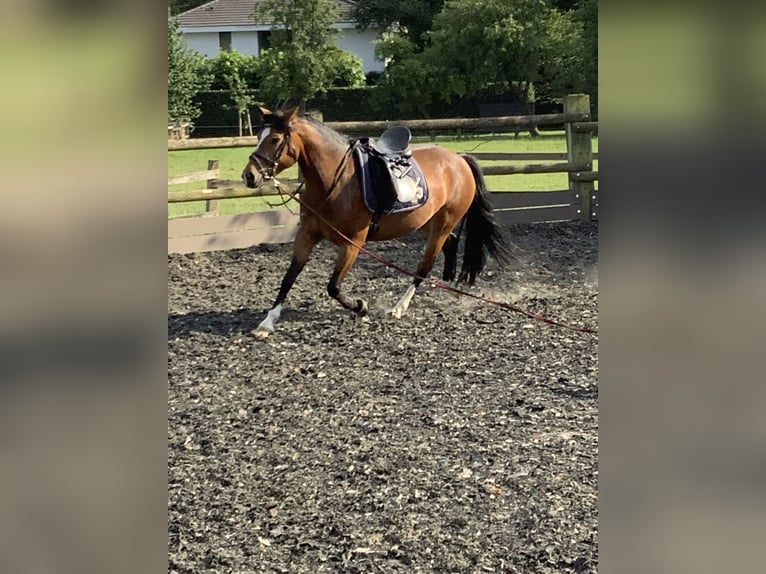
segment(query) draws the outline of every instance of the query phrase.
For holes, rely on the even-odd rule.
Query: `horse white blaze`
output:
[[[391,314],[396,318],[401,318],[408,308],[411,301],[416,291],[416,287],[414,285],[410,285],[404,295],[396,305],[391,311]]]
[[[268,313],[266,317],[259,325],[256,330],[256,334],[267,335],[274,332],[274,325],[279,318],[281,313],[281,309],[282,305],[280,304],[271,309]]]
[[[261,134],[259,138],[259,142],[263,141],[267,138],[270,133],[270,129],[271,128],[267,127],[261,132]]]

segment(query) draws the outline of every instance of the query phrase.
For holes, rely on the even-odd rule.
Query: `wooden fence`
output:
[[[535,126],[565,124],[567,151],[559,153],[471,153],[481,162],[493,161],[536,162],[520,164],[482,165],[485,175],[552,173],[568,173],[569,186],[567,190],[530,192],[494,192],[491,201],[499,221],[503,224],[571,220],[594,220],[598,218],[598,192],[593,185],[599,174],[593,170],[592,134],[598,131],[597,123],[590,121],[588,96],[577,94],[564,98],[564,114],[486,118],[403,121],[395,124],[407,126],[416,134],[448,129],[485,130],[500,132]],[[217,202],[224,199],[276,195],[277,191],[268,184],[256,190],[244,187],[241,182],[220,180],[217,161],[210,159],[207,170],[168,178],[168,186],[198,181],[207,183],[205,189],[182,191],[168,190],[168,203],[206,200],[206,213],[201,216],[175,218],[168,221],[168,253],[182,253],[242,248],[261,243],[281,243],[291,241],[296,231],[299,217],[286,209],[233,215],[217,215]],[[168,149],[210,149],[226,147],[256,147],[256,137],[168,140]],[[376,134],[393,125],[386,122],[328,122],[329,126],[347,134]],[[282,186],[293,190],[297,188],[298,181],[282,181]]]
[[[191,124],[187,122],[177,122],[173,123],[168,123],[168,140],[181,140],[189,138],[189,136],[193,128]]]

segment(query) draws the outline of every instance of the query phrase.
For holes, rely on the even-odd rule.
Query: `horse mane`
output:
[[[330,145],[337,148],[340,152],[344,153],[348,148],[350,140],[349,138],[310,116],[301,116],[302,121],[303,120],[316,130],[325,142]]]
[[[298,117],[316,130],[325,142],[343,152],[346,151],[351,141],[349,137],[336,131],[309,115],[301,115]],[[283,108],[275,111],[268,116],[264,116],[265,124],[272,125],[278,129],[284,129],[285,121],[289,108]]]

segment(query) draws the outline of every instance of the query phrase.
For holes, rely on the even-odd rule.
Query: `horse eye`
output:
[[[278,141],[279,143],[279,138],[275,137],[271,139],[271,144],[273,145],[277,145]]]

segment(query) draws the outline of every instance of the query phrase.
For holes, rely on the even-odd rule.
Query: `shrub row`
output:
[[[357,88],[333,88],[307,102],[308,108],[321,110],[325,121],[364,121],[406,119],[419,119],[410,112],[404,111],[403,102],[384,96],[384,92],[376,86],[365,86]],[[195,127],[192,137],[218,137],[238,135],[237,110],[233,108],[231,98],[227,90],[198,92],[196,99],[202,112],[194,123]],[[491,104],[501,104],[520,113],[524,106],[508,94],[483,94],[475,97],[455,99],[450,102],[435,102],[429,110],[429,118],[472,117],[487,115],[486,110],[492,108]],[[255,100],[260,101],[257,90],[252,90]],[[252,119],[255,123],[258,119],[258,112],[254,111]],[[534,113],[534,105],[527,108],[529,113]]]

